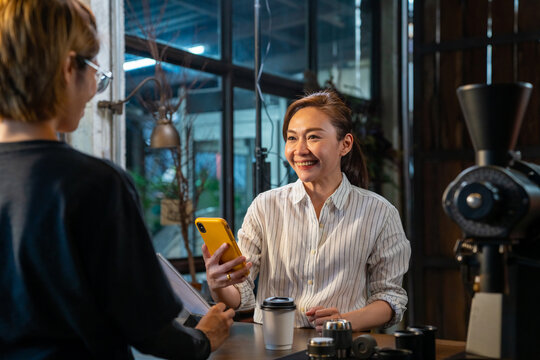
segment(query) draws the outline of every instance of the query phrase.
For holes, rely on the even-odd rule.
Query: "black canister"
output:
[[[377,359],[382,360],[412,360],[413,358],[413,354],[410,350],[402,349],[398,349],[384,348],[377,351]]]
[[[406,349],[412,351],[412,360],[423,360],[423,333],[420,331],[414,330],[402,330],[394,332],[395,340],[395,345],[397,349]]]
[[[414,331],[421,331],[423,334],[423,360],[436,360],[436,345],[435,341],[436,337],[437,327],[429,325],[416,325],[414,326],[407,327],[407,330]]]
[[[334,339],[330,337],[315,337],[308,340],[307,353],[310,360],[335,360],[335,352]]]
[[[329,320],[324,323],[322,333],[323,337],[330,337],[334,339],[334,343],[336,351],[336,359],[344,359],[348,358],[351,354],[352,340],[352,327],[350,322],[344,319],[337,319],[335,320]]]

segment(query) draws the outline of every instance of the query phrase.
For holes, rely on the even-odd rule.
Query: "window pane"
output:
[[[156,123],[157,116],[148,110],[157,103],[159,95],[153,82],[148,82],[126,106],[127,166],[134,178],[141,197],[144,214],[151,234],[155,250],[170,258],[182,258],[187,256],[180,226],[178,222],[178,204],[174,202],[168,206],[164,199],[178,199],[178,188],[175,184],[177,163],[186,179],[188,202],[187,208],[188,214],[192,204],[195,203],[195,216],[220,216],[221,160],[220,148],[221,124],[221,82],[219,77],[169,64],[163,64],[173,96],[172,103],[180,102],[179,109],[173,114],[172,120],[180,135],[180,158],[177,152],[167,149],[153,149],[149,147],[151,133]],[[153,75],[154,66],[126,71],[126,96],[146,77]],[[188,229],[188,239],[191,249],[196,256],[201,255],[202,240],[191,223]],[[141,59],[131,55],[126,55],[126,62]]]
[[[340,91],[354,96],[367,99],[371,99],[371,67],[372,45],[372,22],[373,18],[372,9],[374,0],[338,0],[330,1],[318,0],[317,32],[318,36],[318,78],[320,85],[324,84],[327,80],[331,80]]]
[[[149,37],[174,47],[213,58],[217,58],[221,56],[219,44],[219,0],[177,1],[145,0],[125,0],[125,33],[143,38]]]
[[[260,0],[260,16],[261,40],[260,44],[261,58],[263,62],[263,72],[267,72],[280,75],[285,75],[296,80],[303,80],[303,73],[306,68],[306,37],[305,32],[306,10],[304,1],[291,1],[281,2]],[[254,64],[254,0],[235,0],[233,6],[233,63],[252,68]],[[267,55],[269,41],[271,46]],[[268,11],[267,4],[270,10],[270,16]]]
[[[241,226],[246,212],[254,197],[255,135],[256,131],[255,116],[255,100],[253,91],[235,88],[234,93],[234,188],[235,210],[235,235]],[[266,106],[262,104],[262,146],[268,150],[267,162],[271,173],[266,176],[266,182],[265,186],[269,189],[284,185],[296,179],[284,156],[284,142],[281,129],[288,102],[286,98],[263,94],[264,102]]]

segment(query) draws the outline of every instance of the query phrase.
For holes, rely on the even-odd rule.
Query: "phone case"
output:
[[[222,263],[232,260],[242,255],[240,250],[228,225],[224,219],[220,218],[196,218],[195,223],[197,228],[209,250],[210,254],[212,254],[225,242],[229,244],[229,247],[226,252],[222,255],[221,260]],[[245,266],[245,262],[232,268],[233,271],[238,270]]]

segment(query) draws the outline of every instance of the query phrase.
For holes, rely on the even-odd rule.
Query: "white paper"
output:
[[[197,290],[194,289],[176,270],[169,261],[164,258],[160,253],[156,253],[164,272],[175,294],[181,299],[185,309],[192,314],[203,316],[208,312],[210,306]]]

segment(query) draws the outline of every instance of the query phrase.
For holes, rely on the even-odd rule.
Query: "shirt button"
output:
[[[314,255],[316,254],[316,251],[315,250],[311,250],[311,254]]]
[[[324,225],[323,224],[319,224],[319,228],[322,229],[323,229]]]
[[[313,283],[313,281],[312,280],[308,280],[308,285],[312,285]]]
[[[301,312],[305,312],[305,308],[303,307],[299,310],[301,310]]]

